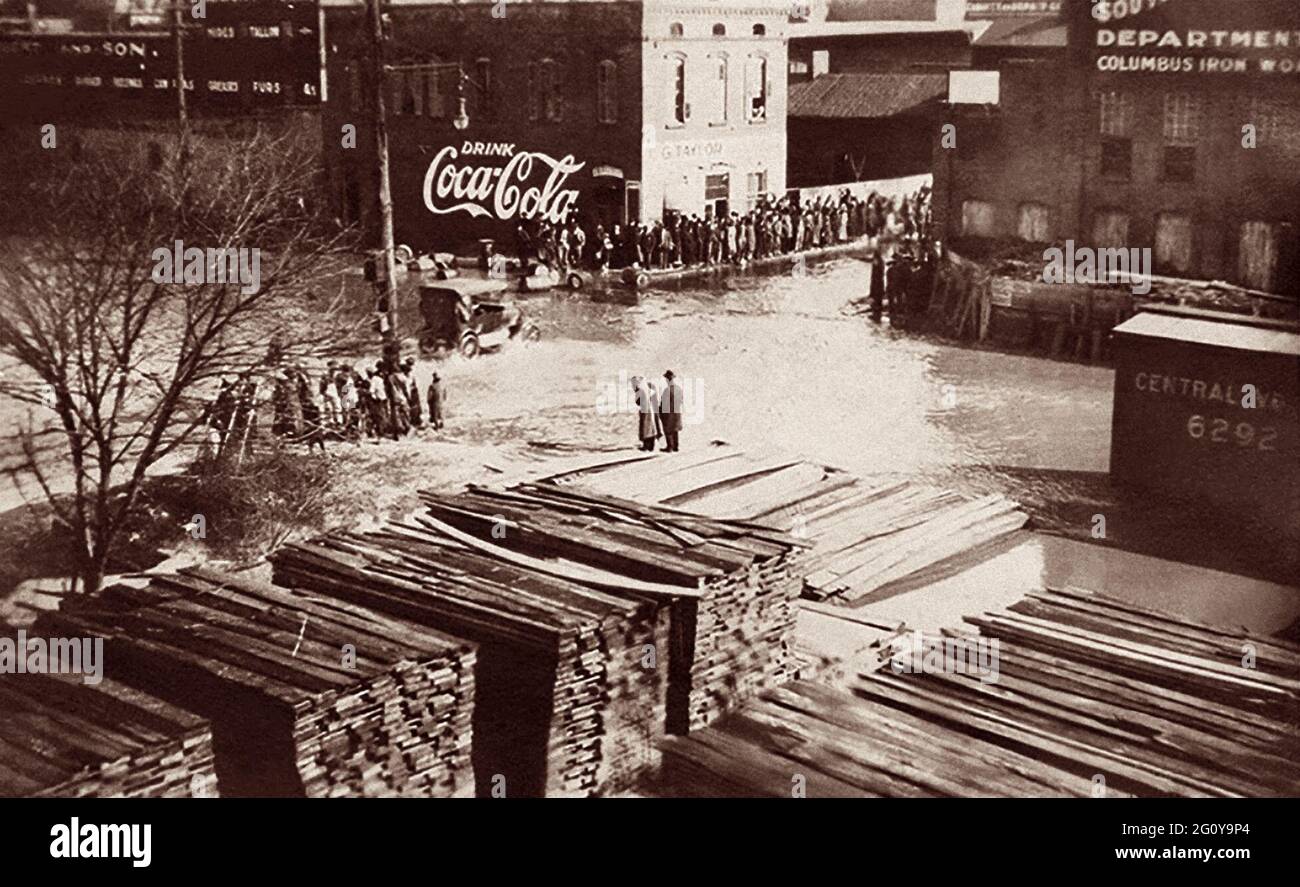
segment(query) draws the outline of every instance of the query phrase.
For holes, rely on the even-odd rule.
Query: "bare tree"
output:
[[[21,470],[35,479],[57,518],[76,535],[80,556],[72,578],[84,590],[97,590],[149,470],[165,459],[182,459],[202,433],[205,406],[219,377],[242,383],[278,363],[290,363],[317,355],[339,341],[342,325],[340,272],[349,244],[338,229],[322,225],[311,207],[319,178],[315,152],[286,137],[257,132],[236,140],[191,138],[183,161],[160,150],[123,147],[81,150],[75,159],[53,156],[24,198],[33,221],[31,232],[0,241],[0,353],[25,367],[30,378],[8,381],[0,389],[52,413],[49,429],[61,443],[59,459],[40,446],[39,427],[23,428]],[[257,250],[259,279],[254,285],[185,250]],[[163,252],[193,259],[176,268],[163,267]]]

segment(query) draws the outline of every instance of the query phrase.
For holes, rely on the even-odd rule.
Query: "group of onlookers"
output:
[[[277,438],[324,450],[326,440],[397,439],[421,428],[443,429],[444,421],[445,388],[438,372],[434,372],[423,396],[415,377],[415,358],[410,357],[395,363],[376,362],[373,366],[355,365],[329,361],[323,373],[316,379],[300,365],[281,369],[273,375],[271,400],[272,414],[271,433]],[[208,412],[207,423],[219,452],[233,434],[241,436],[241,448],[256,425],[257,383],[248,382],[242,384],[223,380],[217,395]]]
[[[516,228],[516,251],[525,267],[534,258],[553,267],[593,268],[602,270],[632,266],[662,269],[708,265],[744,265],[752,261],[873,237],[889,243],[929,239],[931,222],[930,188],[925,187],[899,201],[874,193],[861,199],[846,189],[837,197],[825,197],[801,203],[789,198],[764,200],[748,212],[706,216],[668,212],[664,220],[646,224],[613,225],[609,230],[597,223],[589,234],[576,214],[562,224],[523,222]]]

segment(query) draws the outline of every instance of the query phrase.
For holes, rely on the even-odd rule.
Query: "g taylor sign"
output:
[[[568,177],[585,167],[570,154],[559,160],[539,152],[517,151],[514,143],[467,142],[459,146],[446,146],[438,152],[424,174],[423,199],[428,211],[438,215],[465,212],[476,218],[487,217],[504,221],[514,218],[541,218],[553,224],[562,223],[577,201],[578,190],[563,188]],[[501,165],[456,162],[468,157],[481,158],[499,158],[505,162]],[[528,184],[542,176],[546,178],[539,184]]]

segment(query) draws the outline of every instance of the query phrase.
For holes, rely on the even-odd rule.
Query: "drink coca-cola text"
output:
[[[442,148],[430,164],[424,178],[423,195],[425,206],[436,215],[465,211],[476,217],[495,217],[502,220],[514,218],[541,218],[554,224],[562,223],[576,202],[578,190],[562,188],[568,177],[585,166],[569,154],[559,160],[539,152],[514,152],[514,146],[465,142],[459,151],[454,145]],[[454,162],[463,154],[510,156],[505,166],[457,166]],[[534,174],[534,163],[547,170],[547,179],[540,187],[527,184]]]

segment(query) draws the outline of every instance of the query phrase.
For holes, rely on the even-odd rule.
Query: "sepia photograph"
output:
[[[265,800],[314,798],[1048,799],[998,809],[1030,853],[1125,865],[1161,859],[1235,871],[1300,794],[1300,0],[0,0],[0,542],[0,799],[32,832],[19,854],[74,872],[79,860],[166,871],[185,841],[205,852],[295,819],[296,841],[357,843],[392,820],[450,821],[446,808],[362,807],[366,825],[337,826],[338,804],[270,808]],[[879,840],[907,840],[897,821],[939,808],[859,807]],[[154,798],[259,799],[253,805],[158,807]],[[1065,799],[1146,798],[1123,808],[1064,804]],[[971,824],[977,842],[1001,841],[997,823]]]

